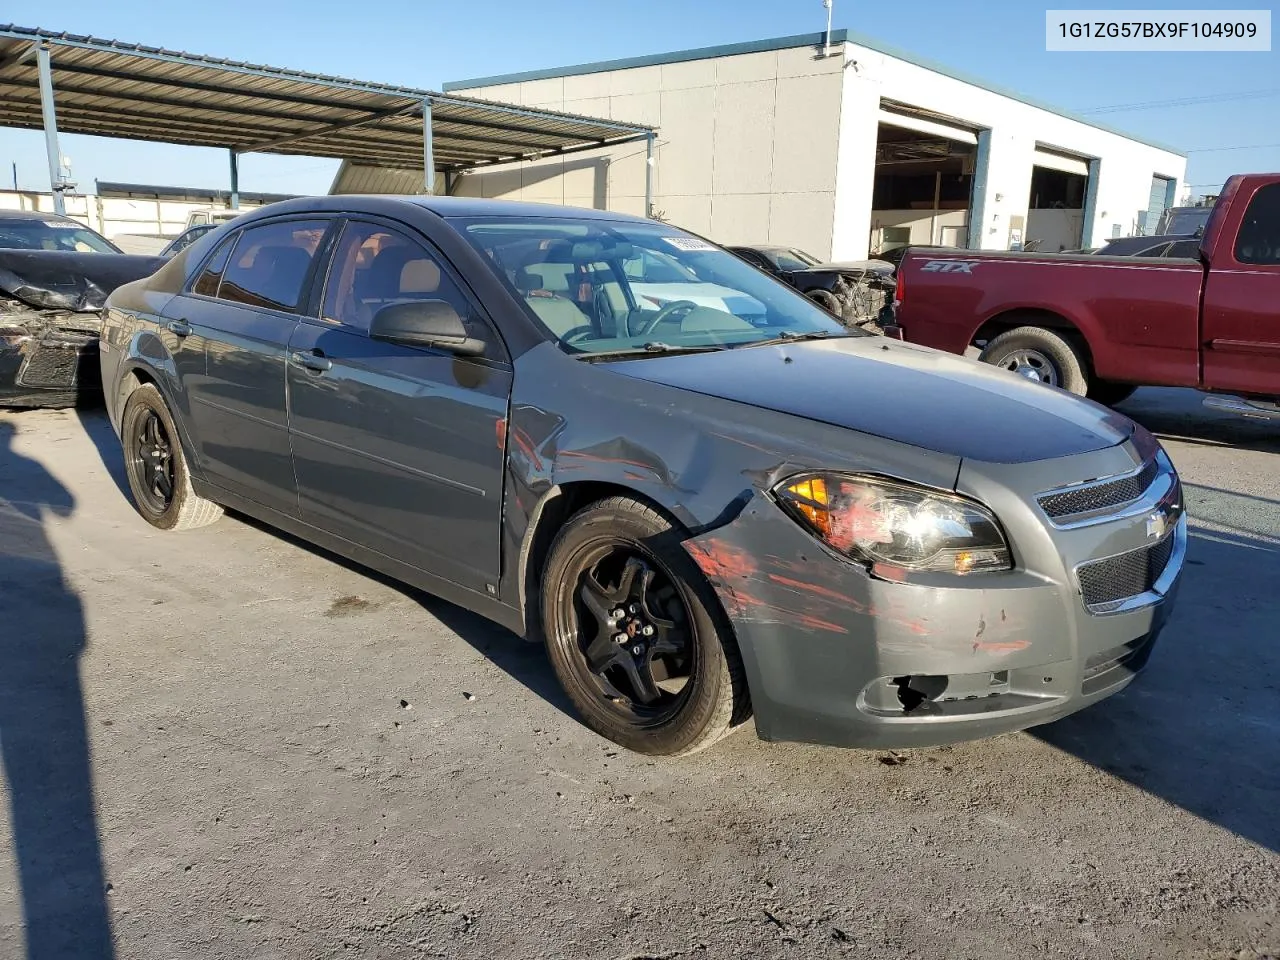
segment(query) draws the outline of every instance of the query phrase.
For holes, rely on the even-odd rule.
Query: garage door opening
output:
[[[1086,199],[1088,191],[1089,169],[1088,160],[1037,148],[1034,158],[1023,249],[1053,253],[1080,249],[1082,244]]]
[[[945,118],[913,113],[901,113],[881,108],[877,139],[870,249],[874,257],[907,245],[967,246],[977,150],[977,134]]]

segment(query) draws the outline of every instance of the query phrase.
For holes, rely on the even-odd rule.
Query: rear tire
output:
[[[999,335],[989,342],[980,355],[982,361],[1024,376],[1028,379],[1059,387],[1081,396],[1086,395],[1089,387],[1082,358],[1068,340],[1052,330],[1033,326],[1021,326]]]
[[[192,487],[177,428],[162,396],[153,384],[142,384],[129,395],[121,419],[121,434],[127,477],[136,510],[150,525],[162,530],[192,529],[210,524],[222,515],[222,507],[197,495]]]
[[[548,654],[559,681],[589,728],[624,747],[645,754],[671,756],[687,755],[712,745],[751,714],[743,666],[729,625],[710,586],[682,546],[682,533],[660,512],[626,497],[613,497],[585,507],[570,519],[551,546],[542,576],[541,604]]]

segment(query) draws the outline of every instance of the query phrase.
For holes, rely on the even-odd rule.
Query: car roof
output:
[[[245,212],[247,220],[298,212],[340,212],[349,206],[353,210],[367,209],[370,202],[383,206],[389,203],[425,209],[443,218],[458,218],[496,216],[509,217],[586,219],[640,223],[657,223],[652,220],[620,212],[523,201],[425,195],[343,194],[314,197],[301,197],[277,202]]]
[[[53,213],[27,210],[0,209],[0,219],[9,219],[43,221],[52,220],[71,223],[82,226],[79,222],[71,218]]]

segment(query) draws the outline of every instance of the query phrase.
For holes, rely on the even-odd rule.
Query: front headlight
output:
[[[772,491],[782,508],[826,544],[851,559],[868,565],[872,571],[889,579],[899,579],[905,571],[936,571],[961,574],[1007,570],[1012,567],[1010,550],[994,516],[977,503],[955,496],[882,479],[832,474],[808,474],[786,480]]]

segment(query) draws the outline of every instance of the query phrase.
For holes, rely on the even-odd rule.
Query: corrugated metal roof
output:
[[[230,197],[229,190],[161,185],[137,184],[95,180],[95,192],[97,196],[107,198],[125,198],[185,202],[227,202]],[[295,198],[296,194],[285,194],[239,191],[240,203],[266,204]],[[421,182],[421,170],[414,173]]]
[[[374,194],[415,195],[425,193],[422,171],[399,168],[376,167],[344,161],[336,175],[329,191],[330,195],[349,194]]]
[[[557,153],[567,153],[646,137],[652,127],[509,105],[428,91],[238,62],[103,39],[8,25],[0,27],[0,126],[42,129],[41,109],[34,46],[45,43],[50,49],[58,128],[66,132],[257,152],[339,158],[373,165],[423,168],[422,104],[431,101],[434,159],[437,170],[456,170]]]

